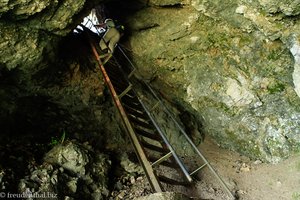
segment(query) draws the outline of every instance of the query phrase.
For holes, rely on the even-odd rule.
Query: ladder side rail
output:
[[[148,109],[143,102],[138,96],[136,91],[133,89],[132,89],[143,108],[154,126],[156,130],[157,130],[167,147],[169,149],[173,156],[177,164],[178,164],[187,180],[192,183],[192,179],[188,171],[176,153],[174,149],[170,143],[169,142],[165,134],[161,129],[158,124],[155,120],[153,116],[151,114]],[[128,78],[125,74],[124,69],[123,71],[122,67],[115,57],[114,58],[122,74],[127,81],[130,82]]]
[[[101,62],[100,58],[94,45],[90,42],[94,55],[97,60],[102,73],[104,77],[105,82],[108,86],[113,99],[116,106],[117,107],[122,119],[128,133],[132,142],[138,158],[142,166],[143,167],[147,177],[152,188],[155,192],[162,192],[162,187],[159,182],[156,176],[150,163],[147,158],[145,153],[144,150],[139,142],[139,141],[129,120],[117,94],[113,87],[113,86],[106,72],[104,67]]]
[[[175,118],[173,114],[171,112],[162,101],[161,99],[152,88],[148,83],[144,82],[151,92],[160,103],[176,125],[179,129],[182,134],[184,135],[188,142],[189,142],[196,152],[207,165],[212,172],[221,184],[225,189],[230,196],[231,198],[235,199],[234,195],[231,192],[228,187],[218,174],[217,174],[215,170],[204,156],[197,147],[187,134],[183,128],[178,122]]]
[[[124,79],[129,83],[133,85],[129,79],[130,77],[126,75],[126,73],[123,68],[121,64],[119,63],[117,58],[115,58],[117,57],[113,55],[114,60],[120,71]],[[131,72],[131,73],[135,71],[135,69]],[[134,93],[136,93],[135,91]]]
[[[169,149],[173,156],[176,162],[179,166],[184,175],[189,182],[192,182],[192,179],[188,171],[183,163],[176,153],[174,149],[170,143],[169,142],[165,134],[161,129],[158,124],[155,120],[151,113],[150,113],[148,109],[140,98],[138,98],[139,101],[144,109],[146,113],[149,117],[151,121],[160,135],[167,147]]]
[[[132,62],[126,54],[123,49],[118,43],[117,46],[117,47],[126,59],[129,63],[130,64],[132,71],[131,69],[132,72],[137,70],[136,69],[136,68]]]

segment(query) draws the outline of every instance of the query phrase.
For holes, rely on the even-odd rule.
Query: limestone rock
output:
[[[1,27],[3,27],[0,32],[0,46],[1,50],[0,59],[2,66],[10,70],[15,68],[21,65],[23,70],[30,68],[31,71],[36,65],[40,63],[43,58],[45,50],[51,41],[46,38],[46,35],[38,30],[32,30],[29,32],[27,28],[12,24],[2,23],[0,22]]]
[[[0,23],[1,27],[0,36],[0,43],[1,51],[0,58],[1,68],[4,67],[11,69],[18,67],[22,67],[23,70],[28,68],[32,71],[41,61],[45,56],[49,59],[51,59],[49,51],[53,51],[53,45],[57,45],[57,41],[58,37],[55,35],[65,35],[73,29],[69,26],[74,24],[73,16],[79,13],[84,7],[85,0],[81,0],[74,2],[70,0],[65,0],[61,2],[48,0],[44,1],[37,0],[39,1],[30,0],[18,1],[7,0],[5,1],[1,1],[0,6]],[[50,49],[46,50],[50,45]]]
[[[271,13],[281,12],[288,16],[294,15],[298,15],[300,12],[300,7],[299,9],[300,3],[298,0],[288,0],[284,1],[276,0],[259,0],[259,2],[263,7],[263,9]]]
[[[293,40],[295,41],[290,50],[292,54],[294,57],[295,62],[294,66],[293,77],[293,81],[295,88],[295,90],[298,96],[300,97],[300,45],[298,41],[299,40]]]
[[[120,158],[120,164],[126,172],[131,173],[143,174],[143,169],[140,165],[133,162],[129,160],[128,155],[125,153],[123,153]]]
[[[87,153],[84,149],[81,148],[77,145],[73,143],[69,142],[70,143],[64,144],[56,145],[52,150],[47,153],[44,159],[47,162],[56,165],[58,165],[72,172],[73,173],[81,175],[85,174],[85,167],[86,165],[89,161]]]
[[[44,194],[49,198],[55,199],[59,198],[72,199],[104,199],[109,195],[108,188],[108,174],[111,163],[107,155],[98,152],[94,152],[91,150],[87,150],[82,146],[73,142],[69,141],[65,144],[57,145],[45,155],[43,164],[39,166],[35,169],[31,169],[29,175],[20,180],[18,187],[19,192],[33,195],[38,194]],[[91,156],[91,160],[87,158]]]
[[[273,15],[262,11],[262,1],[231,1],[225,4],[220,1],[195,1],[175,11],[171,9],[146,8],[136,13],[130,26],[134,32],[130,40],[134,55],[134,61],[145,79],[155,80],[151,83],[170,99],[182,105],[186,105],[192,113],[196,111],[206,133],[211,135],[223,146],[240,152],[253,158],[276,162],[299,150],[300,105],[298,69],[298,50],[299,20],[292,22],[278,15]],[[140,30],[136,28],[150,23],[159,25]],[[282,8],[288,3],[277,3],[278,7],[287,14],[287,9]],[[290,5],[293,9],[292,13],[296,14],[298,7]],[[293,5],[298,4],[293,0]]]

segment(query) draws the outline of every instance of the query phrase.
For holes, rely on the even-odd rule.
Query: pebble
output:
[[[58,182],[58,178],[56,174],[54,176],[53,174],[50,180],[50,182],[54,185]]]
[[[243,163],[240,169],[240,171],[245,172],[249,172],[250,170],[250,166],[245,163]]]
[[[242,194],[243,195],[247,193],[247,192],[242,190],[238,190],[237,192],[238,194]]]
[[[124,198],[126,194],[125,191],[121,191],[121,192],[118,196],[118,198],[123,199]]]
[[[64,168],[62,167],[59,168],[59,169],[62,174],[64,172]]]
[[[73,180],[72,180],[68,182],[66,183],[68,184],[66,184],[69,189],[72,193],[76,193],[77,189],[77,180],[75,179]]]
[[[256,160],[256,162],[255,160],[253,164],[258,165],[258,164],[262,164],[262,161],[260,160]]]
[[[132,176],[130,178],[130,183],[133,184],[136,182],[135,178],[136,177]]]
[[[283,183],[279,180],[277,180],[277,186],[281,186],[282,184]]]
[[[117,190],[121,190],[123,187],[122,183],[119,181],[115,184],[115,186]]]

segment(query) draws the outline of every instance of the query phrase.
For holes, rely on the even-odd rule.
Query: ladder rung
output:
[[[141,142],[144,147],[148,149],[163,153],[167,153],[168,151],[168,150],[161,147],[159,147],[155,145],[149,143],[145,141],[143,141]]]
[[[122,101],[123,104],[127,106],[137,110],[144,111],[143,107],[139,104],[129,103],[128,101],[126,102],[127,101]]]
[[[130,73],[128,76],[128,78],[132,78],[130,77],[135,73],[136,69],[134,68]]]
[[[171,168],[175,169],[179,169],[179,166],[173,162],[170,162],[166,160],[165,160],[161,162],[160,165]],[[154,161],[158,160],[158,158],[150,157],[149,156],[149,160],[152,162],[156,162]]]
[[[131,105],[135,106],[140,105],[140,103],[137,98],[132,99],[124,98],[123,98],[122,102],[127,105]]]
[[[142,130],[150,133],[154,133],[156,131],[154,129],[150,129],[134,124],[133,125],[134,129],[137,130]]]
[[[119,96],[119,98],[121,98],[126,94],[132,89],[132,85],[130,83],[129,85]]]
[[[158,135],[154,133],[150,133],[144,130],[139,129],[135,129],[135,130],[137,134],[142,136],[145,137],[158,141],[158,140],[162,140],[161,139]]]
[[[206,163],[205,163],[198,168],[189,174],[192,175],[199,171],[208,164]]]
[[[138,118],[131,116],[133,115],[128,115],[128,117],[132,123],[135,123],[133,124],[138,125],[147,129],[153,129],[154,127],[153,125],[148,123],[144,121],[142,121]]]
[[[124,100],[126,97],[126,100],[132,100],[136,98],[137,97],[133,94],[130,94],[130,92],[126,94],[123,98]]]
[[[153,112],[160,104],[160,102],[157,102],[151,109],[150,111]]]
[[[128,114],[131,114],[137,117],[143,118],[146,117],[145,113],[144,113],[141,111],[130,107],[125,104],[122,105],[124,106],[126,111],[127,111]]]
[[[171,155],[172,157],[172,152],[170,152],[168,153],[162,157],[153,162],[152,165],[153,166],[157,165],[168,159]]]
[[[125,87],[125,88],[121,86],[123,88],[118,87],[114,87],[115,90],[118,95],[118,96],[122,94],[126,89],[128,87]]]
[[[148,124],[149,124],[149,120],[150,121],[145,114],[143,117],[140,117],[130,113],[128,113],[128,117],[131,118],[133,118],[142,122],[144,122]]]

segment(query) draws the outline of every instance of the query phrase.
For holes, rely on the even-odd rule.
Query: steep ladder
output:
[[[161,98],[159,96],[149,84],[144,83],[157,100],[157,104],[164,108],[186,139],[204,162],[204,164],[193,170],[189,171],[170,143],[166,135],[157,122],[151,112],[157,107],[147,108],[143,100],[143,96],[138,95],[129,79],[132,76],[135,69],[133,65],[130,73],[125,73],[118,61],[114,57],[115,63],[108,67],[104,67],[103,62],[97,51],[96,47],[92,40],[89,40],[94,55],[97,60],[105,81],[109,89],[115,104],[120,114],[127,132],[135,150],[137,156],[143,168],[151,186],[154,192],[163,192],[162,182],[170,184],[185,185],[189,185],[193,181],[192,176],[206,166],[207,166],[217,178],[228,193],[231,198],[236,199],[234,197],[228,188],[196,146],[188,136],[172,114],[162,102]],[[159,174],[157,171],[161,166],[167,167],[180,173],[182,178],[181,180],[176,179]],[[122,49],[118,45],[118,48],[130,62],[132,64]]]

